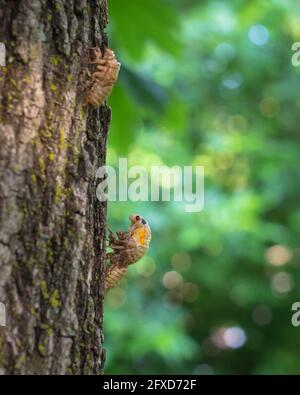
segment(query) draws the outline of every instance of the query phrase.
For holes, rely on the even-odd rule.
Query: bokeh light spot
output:
[[[245,343],[247,339],[246,335],[244,330],[238,326],[234,326],[232,327],[221,327],[217,329],[212,333],[211,338],[212,343],[217,347],[221,349],[229,349],[227,348],[236,349],[241,348]]]
[[[264,326],[269,324],[272,320],[272,311],[268,306],[264,305],[259,305],[255,307],[252,312],[252,318],[255,323],[261,326]]]
[[[280,110],[280,106],[279,101],[271,97],[269,97],[263,99],[260,104],[260,110],[263,116],[267,117],[268,118],[272,118],[276,116],[279,112]]]
[[[233,74],[229,75],[223,79],[223,84],[226,88],[231,90],[238,89],[241,85],[243,81],[243,79],[241,75],[237,73],[235,74]]]
[[[294,281],[292,277],[289,273],[284,272],[281,272],[274,274],[271,279],[271,286],[273,290],[279,293],[287,293],[291,291],[293,289],[294,285]]]
[[[254,44],[260,46],[265,45],[269,40],[269,34],[268,30],[265,26],[260,24],[252,25],[248,32],[248,36],[250,41]]]
[[[163,281],[163,285],[168,289],[172,289],[177,287],[183,282],[183,278],[182,277],[178,272],[174,271],[169,271],[164,274],[162,281]]]
[[[230,116],[227,122],[227,127],[230,132],[244,132],[247,128],[247,122],[246,118],[243,115],[237,114],[236,115]]]
[[[241,348],[245,343],[247,338],[246,337],[245,331],[241,328],[237,326],[235,327],[231,327],[225,330],[224,335],[224,342],[227,347],[234,349]]]
[[[286,246],[282,245],[275,245],[273,246],[268,248],[265,253],[265,257],[267,261],[271,264],[275,266],[280,266],[285,264],[289,262],[291,259],[293,255],[291,250]]]

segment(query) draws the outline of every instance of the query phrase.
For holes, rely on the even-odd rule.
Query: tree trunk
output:
[[[98,46],[103,50],[107,45],[107,38],[103,30],[107,23],[107,0],[0,0],[0,41],[6,45],[6,67],[0,67],[0,300],[6,306],[6,327],[1,328],[0,349],[0,367],[3,374],[100,374],[104,360],[103,339],[103,274],[105,254],[105,239],[106,205],[97,201],[95,172],[97,168],[105,163],[107,134],[111,111],[106,105],[94,110],[83,105],[83,91],[85,82],[89,47]]]

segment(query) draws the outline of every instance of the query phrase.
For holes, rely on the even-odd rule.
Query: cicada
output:
[[[86,89],[85,100],[86,103],[95,107],[99,107],[107,98],[110,94],[117,80],[120,67],[120,64],[117,60],[114,53],[111,49],[106,49],[103,56],[99,48],[91,48],[91,59],[90,64],[94,65],[94,70],[91,75],[90,80],[87,85]]]
[[[109,264],[106,270],[105,281],[105,288],[111,288],[118,284],[127,271],[128,266],[137,262],[144,256],[148,249],[151,239],[151,230],[146,220],[139,215],[134,214],[129,217],[131,224],[128,231],[118,231],[115,236],[110,230],[109,237],[109,247],[113,250],[107,255],[109,262]]]

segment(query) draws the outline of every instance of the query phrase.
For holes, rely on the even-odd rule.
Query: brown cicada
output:
[[[91,74],[90,80],[87,85],[86,89],[85,100],[86,103],[95,107],[99,107],[107,98],[110,94],[117,79],[120,67],[120,64],[117,60],[114,53],[111,49],[106,49],[102,57],[101,49],[95,48],[91,48],[91,59],[90,64],[94,65],[94,69]]]
[[[116,233],[115,236],[110,230],[109,239],[109,246],[113,251],[107,254],[109,264],[106,270],[105,281],[105,288],[113,288],[123,277],[127,270],[128,266],[140,260],[148,250],[151,238],[151,230],[146,220],[142,217],[138,215],[132,215],[129,217],[131,224],[128,231],[121,231]]]

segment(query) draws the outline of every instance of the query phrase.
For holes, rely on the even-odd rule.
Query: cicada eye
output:
[[[139,221],[140,220],[140,216],[138,214],[135,218],[136,221]]]

